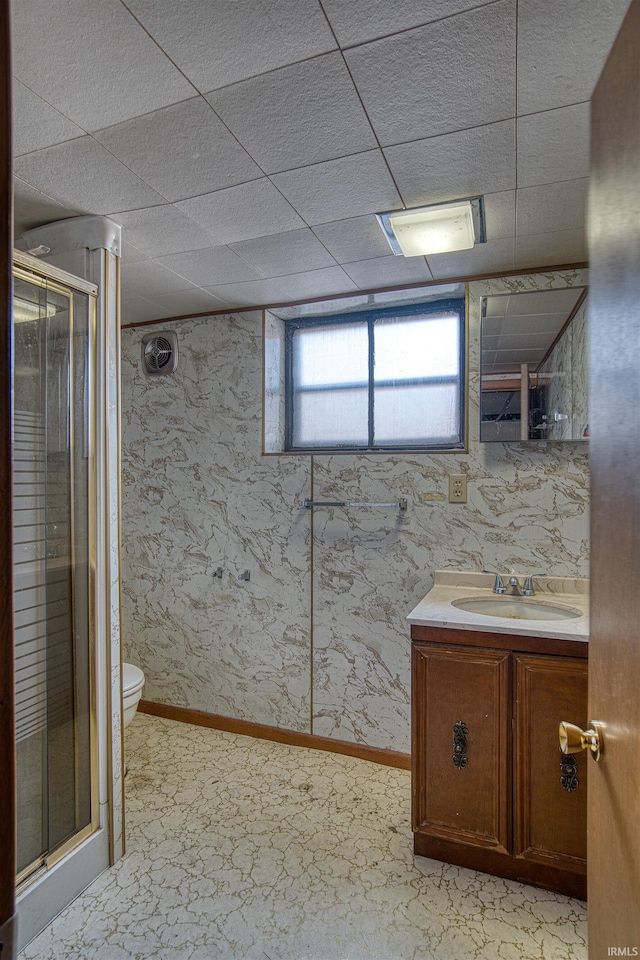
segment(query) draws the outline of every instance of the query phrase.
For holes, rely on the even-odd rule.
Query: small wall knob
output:
[[[589,748],[593,757],[597,762],[601,759],[604,751],[603,730],[603,724],[593,721],[589,721],[589,728],[585,731],[573,724],[562,721],[559,726],[559,739],[560,749],[563,754],[571,754]]]

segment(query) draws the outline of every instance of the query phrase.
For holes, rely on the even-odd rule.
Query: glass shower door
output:
[[[91,562],[93,543],[93,380],[90,360],[93,351],[94,299],[87,294],[16,268],[14,272],[14,567],[16,638],[16,713],[18,817],[18,877],[20,881],[52,863],[68,847],[92,831],[95,809],[92,697],[93,644]]]

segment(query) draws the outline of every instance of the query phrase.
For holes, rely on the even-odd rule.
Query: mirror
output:
[[[480,441],[586,440],[589,434],[587,384],[587,287],[570,287],[490,295],[482,299],[481,335]]]

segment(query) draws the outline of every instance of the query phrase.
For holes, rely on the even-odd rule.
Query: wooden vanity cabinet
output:
[[[587,727],[587,643],[412,626],[412,823],[416,853],[586,899],[586,752],[566,758],[558,747],[558,725],[562,719]]]

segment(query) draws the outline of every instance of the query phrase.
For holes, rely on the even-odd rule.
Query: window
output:
[[[444,300],[328,317],[287,321],[285,339],[285,450],[320,450],[450,449],[464,447],[464,300]]]

